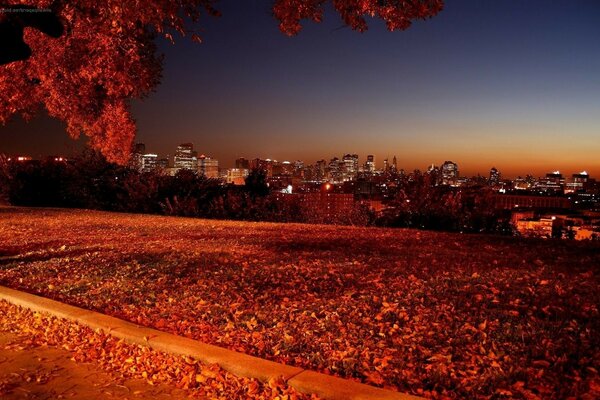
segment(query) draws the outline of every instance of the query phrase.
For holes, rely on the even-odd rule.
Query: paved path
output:
[[[123,399],[139,400],[150,399],[164,400],[171,399],[175,400],[188,398],[184,391],[164,385],[152,386],[142,380],[129,379],[125,380],[111,375],[92,363],[77,363],[71,359],[71,353],[63,349],[52,347],[28,347],[21,338],[16,335],[0,331],[0,398],[4,400],[15,399]]]

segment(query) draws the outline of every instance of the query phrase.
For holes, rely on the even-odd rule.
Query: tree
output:
[[[161,79],[162,59],[157,53],[154,40],[159,34],[173,41],[173,34],[190,35],[193,40],[200,41],[200,37],[185,25],[186,18],[196,23],[203,15],[220,15],[214,7],[215,0],[147,0],[141,1],[103,0],[21,0],[25,5],[52,12],[63,23],[65,33],[56,38],[32,28],[9,28],[12,40],[20,40],[19,36],[23,31],[23,40],[31,49],[31,56],[24,60],[0,66],[0,123],[6,123],[14,114],[29,119],[44,108],[50,116],[65,121],[70,136],[76,138],[83,134],[89,136],[92,147],[101,150],[108,160],[123,164],[127,162],[137,128],[130,112],[130,100],[149,96]],[[442,8],[443,0],[330,0],[348,26],[359,31],[367,30],[366,16],[382,18],[390,30],[408,28],[413,20],[435,16]],[[323,7],[329,0],[275,0],[272,13],[279,21],[281,31],[289,35],[296,35],[301,29],[301,20],[308,19],[318,22],[323,18]],[[17,19],[0,11],[0,26],[6,28]],[[10,1],[7,6],[17,7],[20,2]],[[0,43],[7,38],[0,36]]]
[[[267,181],[267,173],[264,169],[260,168],[253,168],[248,175],[245,180],[245,188],[250,195],[253,199],[257,197],[264,197],[269,194],[269,187]]]

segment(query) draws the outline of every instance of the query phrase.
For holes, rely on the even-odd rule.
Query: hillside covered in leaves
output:
[[[0,208],[0,284],[123,318],[130,321],[265,358],[405,392],[435,398],[599,398],[600,338],[599,244],[429,232],[414,230],[221,221],[69,210]]]

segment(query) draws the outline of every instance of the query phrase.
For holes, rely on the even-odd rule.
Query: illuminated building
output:
[[[169,162],[167,158],[161,158],[157,160],[157,168],[160,169],[167,170],[165,169],[169,168]]]
[[[536,183],[535,188],[540,191],[547,192],[562,192],[563,190],[565,181],[563,175],[558,171],[554,171],[546,174],[545,178],[540,178],[540,180]]]
[[[433,164],[431,164],[428,168],[427,173],[429,176],[431,186],[436,186],[440,184],[441,178],[441,173],[439,167]]]
[[[150,172],[156,169],[158,165],[158,155],[156,154],[148,153],[150,154],[145,154],[141,156],[141,169],[139,169],[143,172]]]
[[[266,159],[265,160],[258,158],[257,158],[250,161],[250,168],[253,169],[258,169],[262,170],[266,172],[267,177],[269,177],[273,176],[273,164],[277,162],[276,160]]]
[[[493,166],[490,170],[489,177],[489,184],[492,186],[498,185],[500,182],[501,178],[501,174],[499,170],[494,167]]]
[[[296,160],[293,165],[293,176],[296,178],[304,178],[305,174],[304,162],[300,160]]]
[[[451,161],[446,161],[441,165],[441,170],[442,184],[455,186],[457,183],[459,174],[458,165]]]
[[[586,171],[582,171],[582,172],[572,175],[570,179],[566,182],[564,192],[567,193],[574,193],[582,191],[585,189],[586,184],[589,180],[589,175]]]
[[[197,152],[193,150],[193,143],[185,143],[178,146],[175,153],[174,160],[174,167],[176,170],[185,169],[196,171],[198,168]]]
[[[218,160],[208,157],[202,154],[198,159],[198,170],[200,174],[208,178],[216,179],[219,178],[219,164]]]
[[[367,157],[366,161],[364,165],[364,171],[370,173],[376,172],[375,171],[376,167],[375,162],[375,156],[373,155],[367,155]]]
[[[340,161],[337,157],[333,157],[330,161],[327,168],[327,173],[326,177],[333,183],[338,183],[343,182],[343,169],[344,165],[343,161]]]
[[[321,186],[321,191],[314,193],[308,193],[300,194],[300,199],[303,205],[306,209],[318,211],[324,215],[327,216],[339,215],[346,212],[350,212],[354,207],[355,202],[353,194],[341,193],[334,193],[335,187],[331,183],[326,183]]]
[[[357,154],[345,154],[342,159],[343,167],[342,177],[342,181],[349,181],[355,179],[358,172],[359,162],[359,158]]]
[[[280,163],[278,167],[279,171],[279,175],[292,175],[294,171],[294,166],[291,162],[287,161],[282,161],[284,162]]]
[[[565,197],[543,196],[520,195],[502,194],[497,194],[494,199],[496,208],[501,209],[527,208],[540,209],[546,209],[550,208],[555,209],[570,209],[572,206],[572,201]]]
[[[527,237],[533,237],[552,238],[554,230],[557,226],[557,219],[552,217],[553,218],[527,219],[520,220],[515,224],[516,229],[522,236]]]
[[[249,175],[249,169],[235,168],[231,168],[233,169],[227,169],[226,182],[230,184],[239,185],[244,185],[246,177]]]
[[[528,180],[523,178],[520,176],[513,180],[513,188],[517,190],[526,190],[530,189],[531,185],[531,184]]]
[[[326,161],[322,159],[317,161],[315,167],[315,180],[317,181],[321,181],[325,180],[326,176]]]
[[[394,156],[392,160],[392,168],[393,172],[394,172],[398,171],[397,160],[396,156],[394,154]]]

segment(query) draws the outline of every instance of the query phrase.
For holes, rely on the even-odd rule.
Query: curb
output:
[[[314,393],[325,399],[334,400],[416,400],[422,398],[371,386],[267,360],[186,338],[137,325],[114,317],[91,311],[20,291],[0,286],[0,299],[19,306],[69,320],[94,329],[100,329],[111,335],[132,343],[173,354],[189,356],[209,364],[218,364],[221,368],[241,377],[254,378],[262,381],[282,377],[292,387],[301,392]]]

